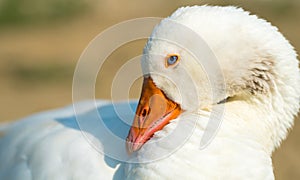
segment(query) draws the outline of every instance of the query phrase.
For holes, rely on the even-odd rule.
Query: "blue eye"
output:
[[[173,65],[179,60],[179,56],[177,55],[170,55],[167,60],[167,66],[169,66]]]

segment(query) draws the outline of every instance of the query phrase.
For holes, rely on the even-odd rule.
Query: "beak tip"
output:
[[[131,155],[133,152],[132,147],[132,143],[127,141],[126,142],[126,151],[128,155]]]
[[[131,141],[127,139],[126,142],[126,150],[128,155],[130,155],[135,152],[139,150],[139,148],[140,150],[143,144],[141,143],[137,143],[131,142]]]

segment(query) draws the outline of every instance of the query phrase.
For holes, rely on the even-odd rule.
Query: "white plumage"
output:
[[[184,112],[152,137],[136,154],[136,161],[150,160],[164,153],[168,156],[149,163],[124,163],[99,153],[99,149],[111,155],[116,154],[124,160],[132,158],[126,154],[125,145],[106,141],[107,137],[101,133],[107,128],[124,141],[129,130],[129,126],[121,122],[110,102],[98,101],[96,106],[90,101],[79,104],[81,111],[76,113],[83,121],[77,124],[73,108],[69,107],[32,116],[5,128],[5,135],[0,141],[0,179],[126,179],[187,179],[274,179],[271,156],[274,150],[286,136],[288,129],[292,127],[294,115],[299,111],[300,87],[300,77],[297,56],[289,42],[269,23],[240,9],[233,7],[194,6],[179,9],[155,28],[145,48],[142,60],[142,68],[145,73],[149,73],[156,86],[162,90],[169,99],[181,105]],[[210,89],[210,84],[203,68],[194,57],[189,54],[187,49],[158,39],[167,35],[182,36],[186,35],[177,34],[176,27],[168,24],[168,20],[172,20],[189,28],[203,38],[218,60],[224,79],[225,88]],[[224,105],[225,109],[222,123],[215,137],[207,147],[200,150],[199,146],[200,140],[204,133],[208,122],[212,107],[219,107]],[[164,56],[174,53],[180,54],[181,59],[176,68],[166,68],[164,64]],[[102,112],[104,124],[100,126],[92,114],[98,111]],[[127,122],[131,122],[134,115],[130,112],[120,110]],[[188,72],[194,82],[189,81],[183,72]],[[215,84],[221,84],[221,78],[215,77]],[[126,106],[125,102],[116,105],[121,109]],[[195,92],[191,93],[189,87],[195,86]],[[186,129],[191,130],[184,137],[179,133],[186,133]],[[183,143],[178,146],[178,139],[184,139]],[[192,48],[195,42],[188,40]],[[132,107],[136,106],[137,102],[131,102]],[[178,133],[172,133],[174,129],[179,129]],[[216,94],[216,98],[211,98],[212,94]],[[212,61],[204,58],[206,62]],[[229,101],[223,102],[224,98]],[[80,126],[84,127],[82,132]],[[176,87],[181,91],[177,92]],[[171,148],[172,153],[168,154]]]

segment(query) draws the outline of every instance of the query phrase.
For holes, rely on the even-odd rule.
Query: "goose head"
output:
[[[266,149],[270,154],[286,136],[288,130],[293,124],[293,118],[298,111],[299,107],[300,80],[297,56],[293,48],[277,29],[266,21],[258,18],[239,8],[230,7],[194,6],[181,8],[176,11],[169,17],[163,20],[155,28],[145,47],[141,61],[144,78],[142,91],[135,118],[127,138],[127,148],[129,152],[137,151],[158,132],[163,130],[168,123],[186,113],[195,113],[200,110],[211,111],[213,107],[221,104],[225,105],[226,112],[240,118],[229,123],[241,124],[241,133],[248,133],[256,138]]]

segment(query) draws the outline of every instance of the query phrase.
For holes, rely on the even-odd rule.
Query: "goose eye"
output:
[[[166,67],[173,66],[179,61],[179,55],[175,54],[170,54],[172,55],[168,55],[166,61]]]

